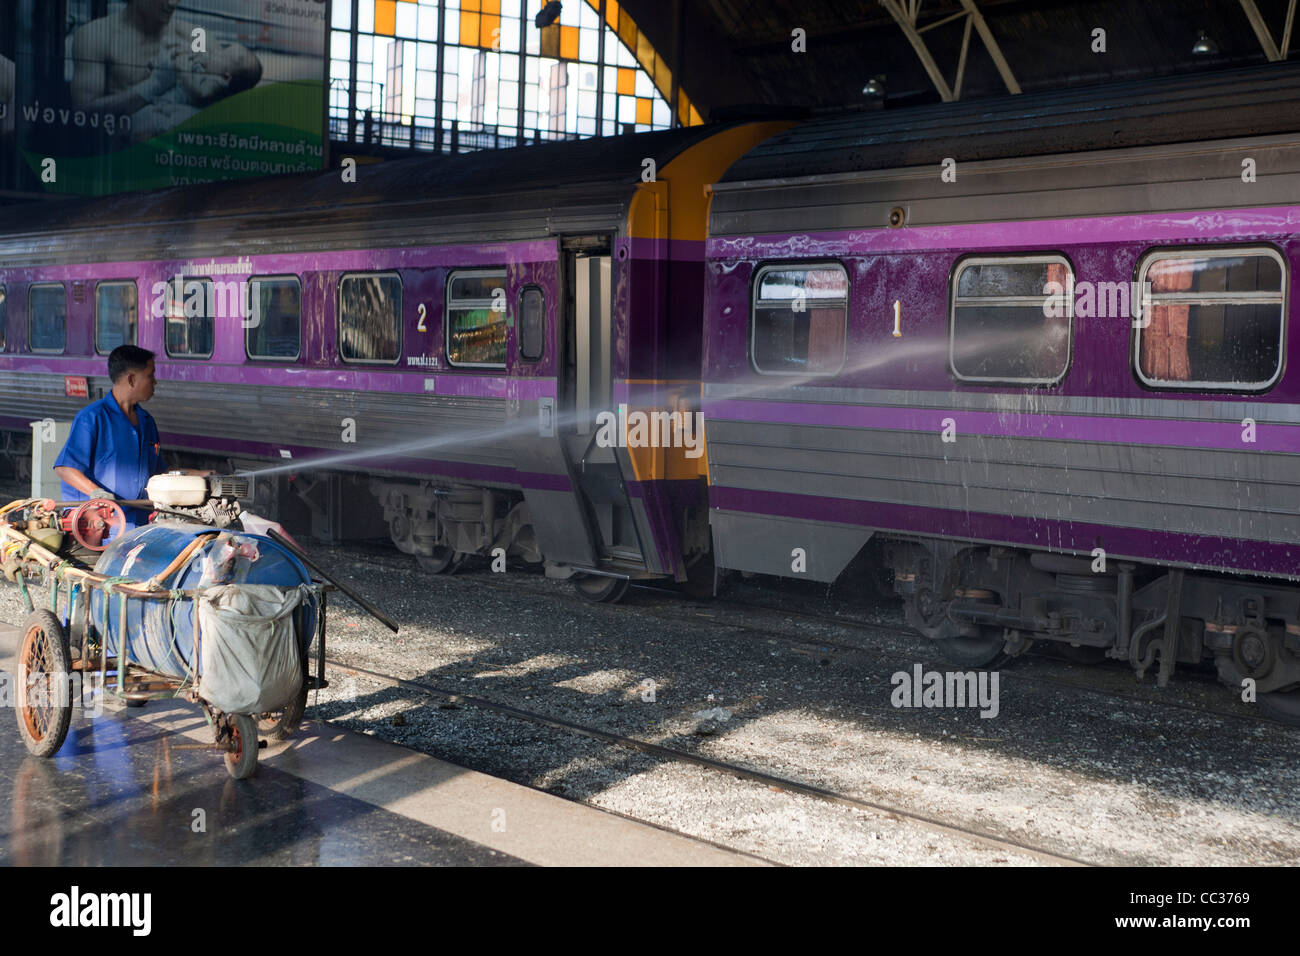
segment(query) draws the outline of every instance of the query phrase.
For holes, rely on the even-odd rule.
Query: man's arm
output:
[[[61,480],[91,497],[100,497],[115,498],[113,494],[100,487],[77,468],[69,466],[56,466],[54,470]]]
[[[134,113],[151,104],[175,84],[175,71],[170,52],[163,48],[150,66],[151,72],[149,77],[122,91],[109,93],[107,88],[110,57],[109,33],[106,22],[109,17],[82,26],[74,36],[73,45],[74,72],[71,89],[74,104],[79,108],[114,113]]]

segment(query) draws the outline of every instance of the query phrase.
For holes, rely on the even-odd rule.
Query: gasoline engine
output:
[[[182,522],[197,523],[219,528],[231,527],[238,522],[243,511],[240,501],[249,497],[250,487],[248,479],[231,476],[198,476],[181,473],[167,473],[153,476],[147,484],[146,494],[156,512],[154,523],[171,523]]]

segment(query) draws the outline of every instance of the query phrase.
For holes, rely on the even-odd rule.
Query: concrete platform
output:
[[[211,734],[197,706],[177,701],[153,701],[143,710],[108,707],[98,716],[76,710],[66,743],[52,759],[32,758],[23,747],[12,713],[0,716],[0,864],[53,866],[176,865],[647,865],[652,866],[753,865],[751,858],[441,761],[390,743],[308,720],[293,740],[263,749],[257,774],[247,782],[230,779],[217,752],[179,748],[179,744],[211,742]],[[12,675],[19,628],[0,624],[0,668]]]

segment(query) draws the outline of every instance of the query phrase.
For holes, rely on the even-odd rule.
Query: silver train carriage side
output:
[[[1300,364],[1287,359],[1297,347],[1294,278],[1300,259],[1300,68],[1289,66],[1164,81],[826,119],[778,134],[742,158],[713,190],[705,299],[704,403],[708,433],[711,522],[718,566],[831,582],[867,550],[905,602],[908,619],[960,666],[990,666],[1047,641],[1080,659],[1119,658],[1165,682],[1179,663],[1212,662],[1227,685],[1287,720],[1300,718]]]

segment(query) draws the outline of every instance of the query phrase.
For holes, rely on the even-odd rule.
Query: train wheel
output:
[[[630,579],[610,577],[599,575],[586,575],[574,574],[573,581],[578,594],[586,600],[596,603],[618,603],[626,594],[630,586]]]
[[[256,722],[251,716],[240,714],[229,716],[233,749],[225,754],[225,763],[228,773],[235,779],[247,779],[256,772],[258,756],[258,731]]]
[[[262,714],[258,722],[257,731],[260,736],[279,741],[288,739],[298,730],[304,715],[309,691],[305,681],[293,699],[289,701],[283,709]]]
[[[945,615],[932,634],[936,651],[948,662],[954,665],[969,668],[998,668],[1012,656],[1004,651],[1008,635],[1005,627],[990,625],[978,625],[974,635],[961,634],[959,625]]]
[[[449,547],[439,546],[433,549],[432,555],[425,555],[417,553],[415,556],[420,568],[427,572],[437,574],[455,574],[466,561],[468,555],[459,553]]]
[[[59,750],[65,739],[70,725],[72,705],[69,682],[70,667],[69,654],[62,627],[55,615],[48,610],[38,610],[28,616],[23,627],[23,636],[18,655],[16,712],[21,736],[29,752],[37,757],[50,757]]]
[[[1300,726],[1300,688],[1287,691],[1279,691],[1264,693],[1259,696],[1259,703],[1262,709],[1275,719],[1294,726]]]
[[[937,652],[951,664],[962,667],[982,669],[999,667],[1010,659],[1010,655],[1004,652],[1005,632],[1003,628],[981,627],[979,636],[956,636],[934,640]]]

